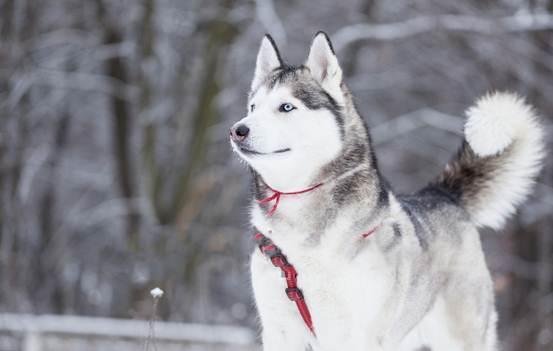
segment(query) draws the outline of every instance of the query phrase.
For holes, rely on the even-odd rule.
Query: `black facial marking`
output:
[[[300,79],[300,74],[307,74],[307,69],[304,65],[299,66],[285,65],[276,68],[270,77],[266,80],[266,85],[269,89],[273,89],[278,84],[284,84],[289,83],[292,88],[292,95],[301,101],[308,109],[315,110],[325,109],[329,111],[333,114],[338,125],[343,140],[345,132],[344,127],[345,123],[342,108],[330,94],[321,87],[318,83],[311,79]],[[256,93],[254,91],[251,96]]]
[[[308,109],[315,110],[325,109],[329,111],[333,114],[340,129],[342,140],[344,137],[344,125],[345,123],[342,109],[331,95],[318,85],[313,83],[299,83],[294,86],[292,94],[304,104]]]
[[[334,99],[326,91],[319,87],[314,84],[304,83],[297,83],[294,87],[293,94],[297,99],[301,100],[304,105],[308,108],[312,110],[316,110],[325,108],[338,113],[342,110]]]
[[[282,153],[287,152],[292,150],[289,148],[285,148],[283,149],[279,149],[273,152],[273,153],[278,154],[278,153]]]
[[[267,82],[268,89],[273,89],[277,83],[281,84],[292,81],[297,80],[298,76],[298,72],[305,68],[301,66],[295,66],[283,64],[281,66],[275,69],[273,73],[269,78]]]

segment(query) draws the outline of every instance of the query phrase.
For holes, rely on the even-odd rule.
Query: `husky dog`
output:
[[[249,98],[247,115],[230,129],[232,149],[252,168],[254,197],[251,208],[251,221],[256,230],[271,240],[297,270],[297,283],[309,308],[315,332],[311,332],[284,290],[287,286],[279,271],[257,248],[251,256],[251,274],[254,294],[262,325],[262,339],[264,351],[315,350],[385,351],[448,350],[490,351],[497,349],[496,322],[492,281],[486,264],[477,229],[483,227],[499,228],[529,194],[544,157],[543,131],[532,109],[519,97],[505,93],[495,93],[482,98],[467,111],[464,141],[458,153],[435,180],[414,195],[399,195],[393,192],[379,172],[368,129],[356,108],[351,94],[343,80],[342,71],[327,35],[321,32],[315,36],[305,65],[291,66],[284,63],[272,39],[267,35],[261,42]]]

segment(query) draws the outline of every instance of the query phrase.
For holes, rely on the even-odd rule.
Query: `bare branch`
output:
[[[403,135],[408,134],[422,127],[429,126],[437,129],[456,134],[461,134],[463,119],[461,118],[442,113],[433,109],[425,108],[400,116],[371,128],[372,139],[375,145],[381,144]]]
[[[114,96],[123,100],[132,100],[136,93],[136,87],[109,76],[98,74],[78,72],[68,72],[52,70],[36,70],[34,75],[31,79],[31,84],[21,88],[29,88],[34,85],[42,85],[54,88],[94,92]],[[10,96],[10,100],[15,99],[12,103],[14,105],[21,94],[15,94],[15,96]]]
[[[545,30],[553,28],[553,15],[545,13],[533,14],[520,12],[514,15],[500,18],[481,18],[473,16],[457,15],[423,16],[409,19],[403,22],[382,24],[358,24],[345,27],[341,29],[332,36],[335,49],[339,51],[358,41],[367,40],[387,41],[404,39],[432,31],[441,30],[441,31],[475,33],[487,35]]]

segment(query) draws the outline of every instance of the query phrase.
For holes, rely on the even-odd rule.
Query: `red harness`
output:
[[[294,266],[288,262],[286,257],[278,246],[270,239],[259,232],[258,232],[253,236],[262,254],[269,258],[273,265],[281,270],[282,274],[286,281],[287,287],[285,291],[286,294],[291,301],[295,302],[297,309],[307,327],[314,336],[316,336],[310,312],[304,297],[302,290],[297,287],[297,272]],[[366,238],[375,232],[378,228],[378,226],[369,231],[361,234],[362,238]]]
[[[315,332],[310,313],[302,292],[297,286],[297,272],[294,266],[290,264],[277,246],[271,240],[260,233],[256,233],[254,238],[259,247],[261,253],[268,257],[274,266],[280,268],[287,285],[285,292],[290,300],[296,303],[297,308],[305,324],[315,337]]]
[[[262,254],[269,258],[273,265],[281,270],[282,274],[286,281],[287,288],[285,289],[285,293],[291,301],[295,302],[298,311],[307,327],[314,336],[316,336],[310,312],[304,297],[302,290],[297,287],[297,272],[294,266],[288,262],[286,257],[278,246],[270,239],[257,231],[254,238]],[[323,185],[325,183],[321,183],[301,191],[291,192],[282,192],[267,186],[273,192],[272,196],[256,201],[261,204],[268,203],[275,200],[275,203],[267,213],[268,216],[272,216],[276,211],[282,195],[296,195],[309,192]],[[362,238],[366,238],[375,232],[379,226],[361,234]]]
[[[259,200],[255,200],[260,204],[268,203],[274,200],[276,201],[273,206],[267,213],[268,216],[272,216],[276,211],[280,201],[280,197],[283,195],[296,195],[306,193],[316,189],[325,183],[320,183],[308,188],[300,191],[290,192],[282,192],[274,189],[267,185],[267,186],[274,194],[270,196]]]

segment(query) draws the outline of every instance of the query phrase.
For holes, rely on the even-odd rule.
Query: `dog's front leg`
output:
[[[289,301],[284,301],[288,304],[284,306],[278,306],[278,301],[265,300],[263,297],[256,297],[262,328],[262,342],[264,351],[280,351],[284,350],[295,351],[302,351],[306,350],[309,340],[308,330],[300,319],[296,316],[297,311],[290,309]]]
[[[357,336],[355,332],[349,339],[344,341],[341,346],[344,350],[359,351],[398,351],[394,349],[387,347],[385,342],[383,341],[382,337],[378,337],[371,333],[366,333],[363,335],[358,335]]]
[[[305,351],[308,346],[308,341],[300,334],[293,331],[294,330],[275,328],[273,326],[265,324],[263,327],[262,337],[263,351],[281,351],[285,350],[296,351]]]

